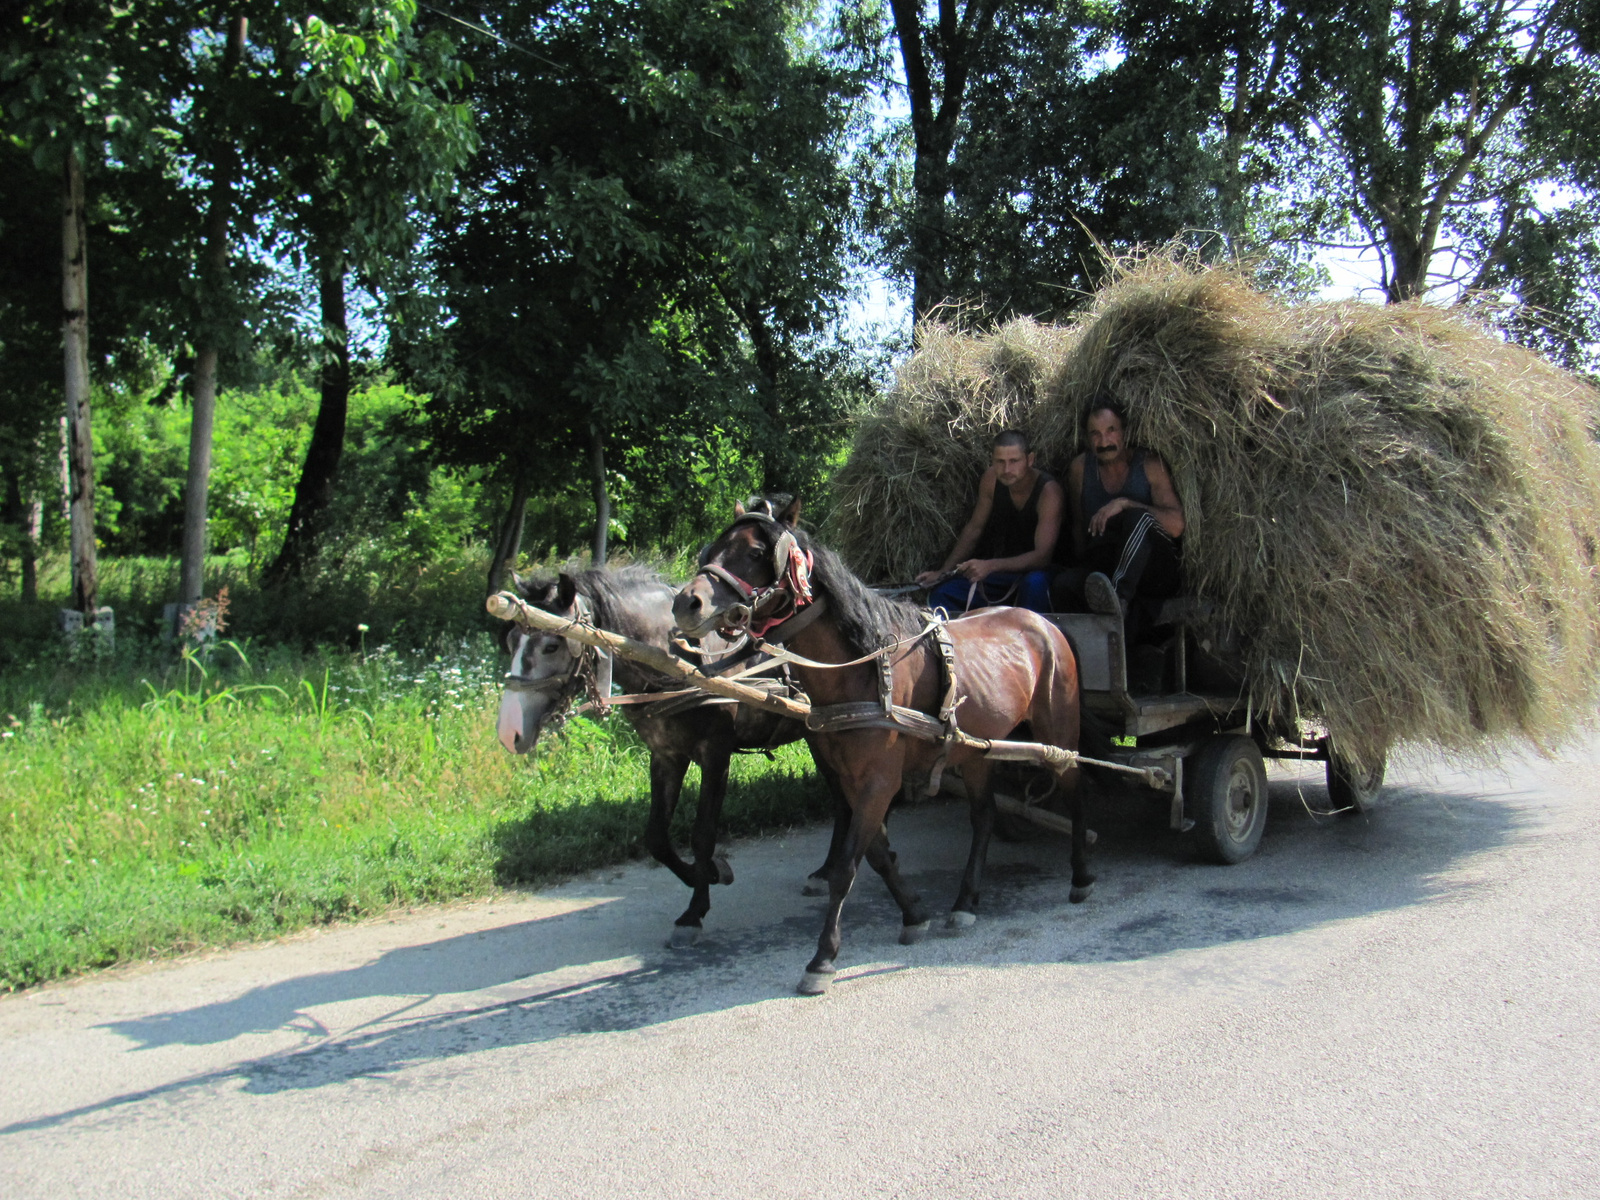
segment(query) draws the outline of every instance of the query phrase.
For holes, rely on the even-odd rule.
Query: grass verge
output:
[[[623,720],[573,721],[532,759],[507,755],[493,736],[499,667],[490,639],[480,636],[435,654],[301,652],[226,644],[185,660],[120,639],[116,659],[94,662],[48,653],[5,672],[0,692],[0,990],[13,990],[114,963],[281,934],[316,923],[374,914],[396,906],[481,894],[499,885],[540,882],[638,855],[648,804],[648,754]],[[727,833],[748,834],[826,817],[830,806],[803,746],[781,749],[774,760],[740,756],[723,813]],[[697,791],[689,788],[675,824],[683,841]]]

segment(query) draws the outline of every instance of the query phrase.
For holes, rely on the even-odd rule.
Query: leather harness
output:
[[[761,513],[746,513],[733,524],[760,523],[778,531],[773,550],[774,584],[759,589],[703,556],[698,572],[730,585],[744,600],[729,611],[735,615],[734,627],[747,629],[757,649],[781,664],[791,663],[812,669],[841,669],[876,660],[879,700],[850,702],[813,707],[805,722],[809,732],[834,733],[860,729],[886,729],[942,744],[929,775],[927,795],[938,794],[950,752],[960,735],[955,713],[962,699],[957,694],[955,650],[942,614],[922,609],[923,630],[858,658],[844,663],[825,663],[798,656],[781,645],[822,616],[828,604],[825,597],[812,598],[809,580],[811,556],[800,551],[793,533],[771,517]],[[931,636],[935,641],[944,687],[937,718],[893,702],[894,651]],[[761,602],[774,595],[790,600],[790,615],[767,619],[756,629]],[[770,630],[772,635],[764,640],[761,635]],[[803,562],[803,575],[796,567]]]

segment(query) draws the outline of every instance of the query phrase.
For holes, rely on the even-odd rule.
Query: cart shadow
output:
[[[665,888],[665,872],[630,871],[646,883],[621,896],[592,881],[569,886],[593,901],[579,910],[392,950],[361,966],[286,979],[220,1002],[107,1024],[136,1048],[224,1043],[252,1034],[298,1033],[301,1044],[79,1109],[12,1124],[0,1134],[57,1126],[176,1093],[229,1086],[253,1095],[319,1088],[361,1078],[394,1077],[415,1066],[477,1052],[585,1034],[634,1030],[790,995],[819,928],[822,902],[797,895],[800,872],[768,868],[736,883],[754,895],[718,894],[706,935],[694,951],[671,951],[662,944],[680,894]],[[1159,808],[1121,796],[1102,796],[1091,802],[1091,824],[1100,835],[1092,860],[1101,881],[1088,904],[1066,904],[1070,867],[1065,840],[994,844],[977,928],[964,937],[936,936],[912,948],[897,945],[899,915],[876,880],[863,879],[852,895],[838,990],[860,976],[924,966],[1123,961],[1275,935],[1434,899],[1464,885],[1442,877],[1473,856],[1509,844],[1530,817],[1513,795],[1474,796],[1423,788],[1392,788],[1369,817],[1319,818],[1307,810],[1327,806],[1321,784],[1273,781],[1268,828],[1255,858],[1231,868],[1198,864],[1186,841],[1162,828]],[[967,827],[965,804],[932,803],[897,817],[894,839],[909,880],[937,911],[954,894]],[[387,1004],[381,1015],[340,1030],[326,1006],[373,999]],[[787,855],[783,862],[808,863],[809,846]]]

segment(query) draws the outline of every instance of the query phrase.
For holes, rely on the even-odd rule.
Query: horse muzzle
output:
[[[518,681],[508,679],[502,695],[497,722],[498,738],[509,752],[520,755],[528,754],[537,743],[540,730],[551,703],[548,689],[518,685]]]
[[[721,628],[735,627],[740,629],[749,622],[751,611],[748,605],[738,602],[726,607],[718,607],[713,603],[709,594],[713,590],[710,584],[697,577],[680,590],[673,602],[673,617],[678,630],[685,636],[693,638],[703,637]]]

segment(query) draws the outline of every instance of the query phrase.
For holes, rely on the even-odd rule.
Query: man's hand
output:
[[[990,560],[970,559],[957,564],[955,568],[955,573],[974,583],[980,582],[993,572],[993,566]]]
[[[1091,536],[1099,537],[1103,534],[1109,521],[1122,512],[1133,506],[1133,502],[1126,497],[1115,497],[1093,515],[1088,524],[1088,529]]]
[[[935,586],[947,577],[947,572],[935,569],[922,572],[914,577],[914,583],[921,588],[927,589]]]

